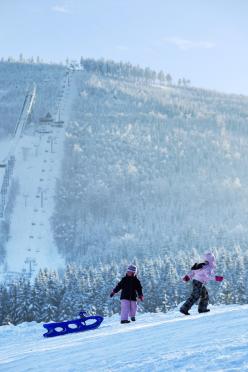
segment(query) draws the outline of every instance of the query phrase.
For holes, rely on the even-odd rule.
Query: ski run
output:
[[[118,315],[105,319],[100,327],[96,330],[73,334],[47,339],[42,336],[44,329],[41,324],[33,323],[23,323],[17,326],[9,325],[0,327],[0,370],[5,372],[12,371],[18,372],[37,371],[47,372],[54,371],[79,372],[100,371],[194,371],[248,371],[248,305],[211,306],[211,312],[206,314],[198,314],[195,308],[191,309],[191,317],[185,317],[176,309],[166,314],[161,313],[151,314],[138,314],[137,321],[129,324],[120,324]]]
[[[9,273],[3,277],[15,277],[17,273],[26,272],[30,276],[38,272],[39,269],[45,267],[52,269],[64,267],[64,260],[58,253],[53,238],[50,220],[54,207],[54,196],[56,189],[56,181],[59,176],[63,155],[63,146],[66,126],[68,122],[71,105],[75,94],[73,76],[66,75],[61,88],[60,99],[57,104],[57,109],[54,111],[53,116],[64,123],[63,127],[59,126],[51,128],[50,126],[34,124],[36,128],[30,133],[21,134],[9,142],[5,143],[0,154],[2,158],[8,153],[15,155],[16,163],[14,169],[14,176],[18,183],[19,191],[14,209],[10,230],[10,237],[6,250],[6,262],[3,269]],[[3,175],[3,169],[0,173],[0,182]]]

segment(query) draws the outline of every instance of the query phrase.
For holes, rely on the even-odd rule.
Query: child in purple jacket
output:
[[[192,293],[185,303],[180,307],[180,312],[186,315],[190,315],[189,311],[192,306],[196,302],[200,299],[198,307],[198,312],[201,313],[209,312],[210,310],[207,308],[209,300],[208,292],[205,286],[210,280],[215,280],[219,282],[223,280],[223,276],[215,276],[215,272],[216,264],[214,255],[211,253],[207,253],[203,255],[204,262],[197,264],[196,262],[191,269],[190,273],[189,273],[182,279],[186,282],[193,279],[193,289]]]
[[[143,302],[144,298],[142,291],[142,287],[140,282],[136,275],[137,273],[137,267],[134,265],[129,265],[127,271],[126,276],[121,279],[121,280],[113,290],[109,296],[112,297],[121,290],[121,297],[120,295],[121,303],[121,324],[130,323],[128,317],[130,316],[132,321],[136,320],[135,315],[136,317],[137,305],[137,296]]]

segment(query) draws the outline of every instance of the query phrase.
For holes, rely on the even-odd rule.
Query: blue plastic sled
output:
[[[103,317],[101,316],[96,315],[92,316],[87,316],[85,312],[80,312],[79,314],[80,318],[74,320],[62,322],[58,322],[43,324],[43,327],[46,328],[47,332],[42,335],[45,337],[52,337],[73,333],[81,332],[95,329],[99,327],[103,320]],[[92,320],[96,320],[93,323]]]

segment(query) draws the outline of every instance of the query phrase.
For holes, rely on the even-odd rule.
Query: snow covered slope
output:
[[[55,240],[61,251],[69,262],[89,263],[100,257],[102,261],[109,261],[109,256],[118,258],[151,257],[162,256],[182,250],[200,250],[223,246],[230,251],[236,245],[246,252],[248,239],[247,218],[248,153],[248,133],[247,129],[248,107],[248,97],[233,96],[192,88],[150,86],[143,81],[136,82],[78,71],[77,90],[65,144],[66,157],[56,199],[56,204],[53,227]]]
[[[0,371],[44,371],[85,371],[124,371],[128,370],[139,371],[248,371],[248,305],[213,306],[210,313],[198,315],[193,309],[191,317],[183,317],[177,310],[164,314],[149,314],[139,315],[136,323],[120,325],[118,315],[106,320],[98,330],[48,339],[42,338],[43,328],[41,324],[31,323],[24,323],[18,326],[0,326]]]
[[[28,88],[35,82],[36,83],[38,95],[37,94],[33,115],[33,120],[38,121],[40,116],[44,115],[44,107],[47,111],[51,111],[55,104],[59,93],[60,86],[59,82],[62,80],[65,73],[65,67],[56,65],[40,64],[10,63],[0,62],[0,79],[1,83],[0,92],[0,139],[4,139],[8,136],[12,134],[19,117],[22,107],[24,98]]]
[[[26,272],[30,275],[45,267],[52,268],[58,268],[64,266],[64,260],[58,255],[57,248],[54,242],[50,221],[53,212],[54,204],[54,195],[56,191],[56,181],[59,176],[62,163],[65,129],[69,117],[69,113],[74,93],[72,88],[73,82],[69,85],[69,75],[66,74],[60,96],[58,110],[54,109],[54,117],[60,116],[65,123],[62,125],[47,126],[36,123],[34,128],[20,137],[16,143],[14,155],[16,159],[16,165],[14,171],[14,177],[18,182],[19,192],[17,196],[10,228],[10,237],[6,249],[6,262],[4,266],[8,273],[8,275],[22,272]]]

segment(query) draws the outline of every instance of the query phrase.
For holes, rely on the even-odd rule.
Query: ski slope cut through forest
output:
[[[54,124],[36,122],[29,129],[19,135],[18,139],[14,138],[15,142],[15,146],[12,150],[15,157],[15,164],[13,177],[16,183],[15,186],[18,190],[10,226],[9,239],[6,246],[6,257],[4,265],[4,271],[10,276],[16,273],[25,272],[31,276],[36,273],[39,268],[44,267],[55,269],[64,266],[64,261],[59,255],[53,237],[50,220],[54,207],[54,195],[56,191],[56,185],[57,179],[60,175],[60,171],[63,155],[63,148],[65,133],[65,128],[68,122],[71,103],[74,94],[73,89],[74,87],[73,78],[67,73],[61,86],[60,97],[58,107],[53,112]],[[61,124],[56,125],[55,122],[60,120]]]
[[[15,255],[19,248],[25,253],[26,266],[32,269],[32,257],[26,254],[34,247],[46,253],[50,248],[56,247],[65,262],[93,266],[99,263],[110,263],[119,264],[122,259],[130,261],[174,257],[176,267],[180,266],[176,252],[187,252],[188,256],[195,257],[206,250],[213,250],[218,257],[224,249],[229,252],[245,254],[248,240],[247,218],[248,188],[247,163],[248,155],[248,98],[243,96],[231,95],[173,84],[171,80],[162,80],[155,74],[128,64],[82,59],[79,71],[73,71],[75,81],[65,135],[63,155],[51,153],[61,145],[54,140],[50,141],[48,132],[33,136],[30,129],[19,148],[19,161],[25,157],[30,169],[23,167],[24,162],[17,164],[18,172],[14,185],[15,191],[11,198],[12,210],[0,232],[0,262],[6,255],[10,270],[16,270]],[[61,82],[68,69],[63,66],[12,64],[2,63],[0,70],[2,85],[0,108],[0,135],[14,128],[21,108],[24,88],[28,84],[35,82],[37,88],[34,116],[34,124],[49,111],[55,116],[59,114],[56,102],[61,93]],[[21,235],[21,231],[9,229],[10,224],[15,227],[22,217],[29,218],[31,225],[25,225],[27,240],[15,239],[21,247],[14,247],[13,236]],[[26,191],[27,185],[21,190],[18,178],[21,174],[26,179],[36,180],[35,192],[29,197]],[[30,140],[33,153],[37,152],[38,168],[30,156]],[[54,171],[57,161],[64,164],[60,175]],[[21,207],[25,212],[25,203],[29,217],[21,215]],[[47,260],[40,258],[40,264],[47,264]],[[45,168],[41,166],[41,161],[47,161]],[[34,203],[34,208],[29,210],[30,203]],[[39,156],[43,151],[47,158]],[[38,255],[42,252],[33,252]]]
[[[44,329],[41,324],[33,323],[24,323],[18,326],[8,325],[0,327],[0,370],[5,372],[14,371],[23,372],[38,370],[45,372],[56,371],[90,372],[94,371],[123,372],[129,370],[142,372],[155,371],[177,371],[184,372],[195,371],[204,372],[208,371],[215,372],[248,371],[248,333],[247,329],[248,317],[248,305],[212,306],[211,313],[198,315],[194,308],[190,317],[185,317],[176,310],[170,312],[166,314],[159,313],[138,315],[136,323],[120,325],[118,315],[105,319],[101,326],[96,330],[62,336],[51,339],[46,339],[42,336]]]

